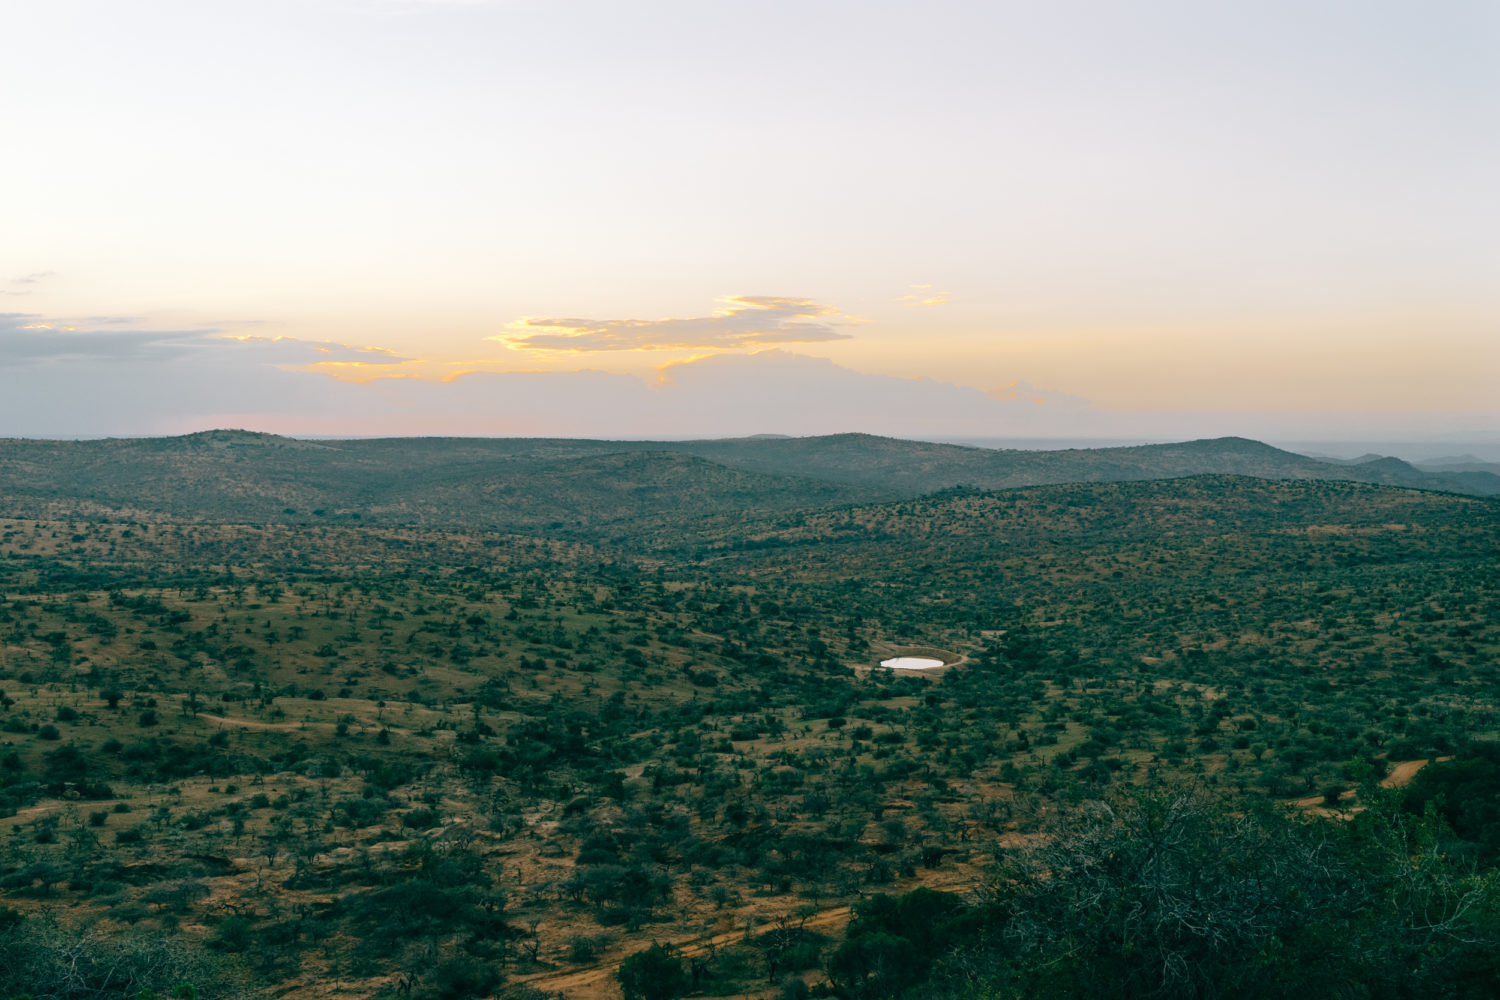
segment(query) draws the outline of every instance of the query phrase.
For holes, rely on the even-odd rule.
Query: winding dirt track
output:
[[[1429,760],[1423,759],[1397,763],[1393,766],[1389,775],[1381,781],[1381,787],[1396,788],[1405,787],[1423,767],[1428,764]]]
[[[563,973],[542,973],[516,977],[514,981],[550,993],[558,993],[572,1000],[596,1000],[614,995],[617,991],[614,976],[619,960],[610,960],[581,970],[576,969]],[[685,957],[692,957],[718,947],[738,942],[745,938],[747,931],[742,927],[729,931],[670,942]],[[852,908],[846,905],[820,911],[807,918],[800,926],[809,929],[840,929],[849,923]],[[762,930],[770,928],[775,921],[765,920],[757,926]]]
[[[1431,762],[1428,758],[1409,761],[1399,762],[1393,765],[1390,772],[1379,784],[1385,788],[1401,788],[1407,786],[1421,769]],[[1293,804],[1310,812],[1334,818],[1342,814],[1337,809],[1329,807],[1321,794],[1294,800]],[[1340,798],[1342,802],[1350,802],[1358,797],[1356,791],[1351,789],[1343,792]],[[1353,804],[1352,811],[1359,811],[1363,806]],[[1440,761],[1453,759],[1450,757],[1439,757]]]
[[[291,731],[302,728],[302,724],[297,722],[273,723],[250,719],[226,717],[200,712],[195,716],[199,719],[226,725],[255,730]]]

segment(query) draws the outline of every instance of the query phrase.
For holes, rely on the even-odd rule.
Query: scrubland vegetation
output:
[[[1500,505],[1491,500],[1341,482],[1220,476],[987,491],[965,488],[859,504],[803,484],[798,507],[772,497],[680,508],[662,495],[617,518],[596,489],[557,475],[536,508],[570,512],[556,524],[513,510],[448,518],[287,514],[282,524],[235,520],[232,488],[216,513],[99,502],[84,484],[0,525],[0,997],[762,997],[1261,996],[1489,996],[1500,973],[1500,718]],[[885,656],[935,649],[954,665],[919,675],[875,668]]]

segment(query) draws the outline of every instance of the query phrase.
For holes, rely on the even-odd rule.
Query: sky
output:
[[[917,437],[1500,437],[1500,6],[1488,0],[1256,0],[1082,0],[892,3],[879,0],[252,0],[15,0],[5,5],[7,51],[0,67],[0,436],[173,434],[228,425],[284,433],[655,436],[862,431]]]

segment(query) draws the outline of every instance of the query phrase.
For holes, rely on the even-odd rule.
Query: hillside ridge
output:
[[[67,499],[87,501],[101,509],[151,513],[168,518],[245,523],[317,523],[340,517],[389,524],[470,524],[517,530],[590,530],[640,519],[712,515],[728,510],[790,510],[912,498],[959,486],[993,490],[1053,484],[1119,482],[1215,475],[1342,481],[1480,495],[1500,495],[1500,477],[1486,472],[1438,473],[1389,457],[1353,465],[1324,462],[1239,436],[1137,446],[1033,451],[911,441],[859,433],[800,438],[759,437],[687,441],[622,441],[544,438],[396,438],[311,440],[222,428],[176,437],[79,441],[0,440],[0,498],[14,514],[43,515]]]

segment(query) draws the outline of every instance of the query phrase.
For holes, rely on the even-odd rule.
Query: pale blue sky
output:
[[[308,396],[347,397],[328,377],[593,370],[657,382],[662,366],[776,348],[869,376],[924,377],[999,397],[1016,380],[1088,401],[1102,417],[1201,424],[1205,414],[1474,427],[1500,421],[1500,9],[1491,2],[670,3],[368,0],[50,2],[11,4],[0,87],[9,138],[0,173],[0,381],[107,387],[141,335],[243,336],[173,360],[174,379],[223,377],[218,357],[316,370],[262,395],[260,417],[289,430]],[[78,404],[104,430],[128,424],[140,400],[98,388]],[[507,431],[478,404],[462,417],[466,430]],[[0,403],[0,433],[19,432],[24,417]]]

